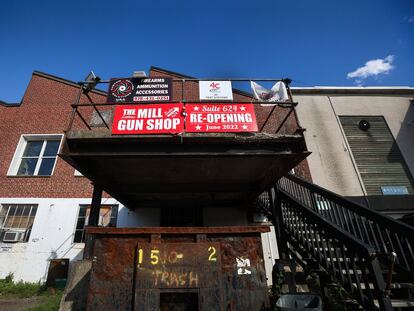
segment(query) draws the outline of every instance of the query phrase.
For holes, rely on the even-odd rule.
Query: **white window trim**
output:
[[[17,145],[15,152],[8,171],[6,176],[21,176],[17,174],[22,157],[27,145],[27,142],[37,140],[44,140],[59,139],[60,142],[57,154],[59,154],[62,144],[62,140],[63,134],[22,134]],[[29,177],[38,176],[37,173],[40,167],[40,161],[38,161],[37,165],[36,163],[35,173],[34,175],[22,176],[25,177]],[[50,176],[52,176],[54,172],[56,166],[57,160],[57,156],[55,162]],[[45,144],[44,142],[40,155],[44,152]]]
[[[91,204],[79,204],[78,207],[72,235],[73,236],[72,241],[72,245],[83,245],[86,243],[84,242],[76,242],[74,241],[76,232],[77,224],[79,220],[79,216],[80,210],[82,207],[91,208]],[[120,205],[117,203],[110,203],[112,204],[101,203],[101,207],[103,205],[107,206],[111,206],[111,208],[117,207],[117,215],[116,222],[116,226],[118,226],[118,224]],[[89,220],[88,221],[90,214],[87,218],[85,215],[85,222],[84,227],[82,230],[84,231],[87,224]],[[99,218],[99,222],[101,222],[101,215]]]

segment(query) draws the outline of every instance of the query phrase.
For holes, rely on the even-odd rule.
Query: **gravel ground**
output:
[[[30,298],[10,299],[0,300],[0,310],[3,311],[19,311],[24,310],[28,308],[33,307],[40,304],[42,301],[42,297],[34,297]]]

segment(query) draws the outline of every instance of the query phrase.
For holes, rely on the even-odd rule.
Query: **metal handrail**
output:
[[[194,82],[201,81],[224,81],[247,82],[254,81],[265,82],[276,82],[281,81],[289,85],[292,81],[291,79],[287,78],[253,78],[249,79],[245,78],[220,78],[214,77],[212,78],[172,78],[171,80],[174,82],[190,81]],[[123,78],[114,78],[110,80],[88,81],[80,81],[76,84],[82,85],[95,84],[106,84],[110,82],[111,80],[116,79],[125,79]],[[138,78],[148,79],[157,78],[159,77],[140,77]],[[128,78],[124,78],[127,79],[133,78],[135,77],[130,77]],[[161,77],[159,78],[163,78],[165,77]]]
[[[288,109],[288,111],[275,130],[275,134],[278,134],[289,118],[295,110],[298,103],[289,101],[283,102],[276,102],[272,103],[261,101],[254,101],[220,102],[205,101],[189,100],[180,100],[178,101],[160,102],[156,104],[161,104],[181,103],[185,105],[189,103],[202,105],[203,104],[228,105],[241,104],[252,104],[256,105],[265,104],[272,104],[273,107],[269,113],[267,118],[262,125],[259,130],[259,132],[262,132],[269,121],[274,112],[276,106],[283,108]],[[80,103],[79,98],[71,105],[72,109],[72,113],[71,118],[65,132],[71,131],[75,118],[78,117],[86,127],[88,130],[92,130],[91,126],[88,123],[80,110],[82,108],[86,108],[90,107],[94,109],[104,126],[109,130],[110,128],[99,110],[99,108],[113,107],[119,105],[138,105],[142,103],[95,103],[91,101],[91,99],[89,103]]]
[[[286,108],[296,107],[299,104],[296,102],[287,101],[283,102],[278,102],[258,101],[253,99],[250,101],[217,101],[183,100],[163,102],[134,102],[130,103],[130,102],[124,103],[126,102],[106,103],[75,103],[71,105],[72,108],[76,107],[91,106],[95,105],[96,106],[106,106],[127,105],[155,104],[159,105],[166,104],[182,103],[207,104],[224,105],[239,104],[262,104],[278,106]]]
[[[171,82],[181,82],[181,98],[177,101],[170,101],[167,103],[179,103],[220,104],[226,105],[231,104],[254,104],[258,105],[262,104],[274,106],[273,107],[267,118],[260,128],[259,132],[262,132],[273,114],[276,107],[287,108],[289,110],[280,123],[275,131],[277,135],[292,114],[293,114],[298,127],[295,132],[303,130],[299,123],[295,108],[298,103],[293,101],[291,91],[289,85],[292,81],[290,78],[261,78],[257,79],[235,78],[209,78],[201,79],[186,77],[181,78],[171,78]],[[269,102],[256,100],[252,95],[240,90],[233,89],[233,91],[239,91],[246,94],[243,95],[251,99],[247,101],[228,101],[224,100],[219,102],[204,100],[189,100],[185,99],[185,82],[211,81],[231,81],[242,82],[257,81],[270,82],[281,81],[285,83],[288,91],[288,100],[281,102]],[[110,83],[111,80],[102,80],[99,79],[91,81],[82,81],[78,82],[79,88],[78,94],[74,103],[71,105],[72,109],[72,114],[65,132],[67,132],[71,130],[77,116],[89,130],[93,130],[87,122],[79,109],[85,107],[92,107],[106,128],[109,129],[109,126],[99,110],[98,107],[104,107],[131,104],[145,104],[143,103],[126,103],[122,102],[110,103],[94,103],[92,99],[88,94],[88,87],[91,83],[94,88],[98,84],[105,84]],[[85,94],[89,101],[89,103],[81,103],[81,96]],[[156,104],[163,104],[161,101]],[[152,77],[144,77],[150,79]]]

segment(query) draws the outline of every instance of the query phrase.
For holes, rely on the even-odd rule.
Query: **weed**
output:
[[[60,302],[63,294],[63,290],[59,290],[54,293],[43,297],[41,304],[35,307],[29,308],[23,311],[58,311],[60,306]]]
[[[32,283],[20,281],[15,283],[13,280],[13,274],[9,274],[5,279],[0,279],[0,299],[19,298],[24,298],[42,295],[46,294],[46,287],[40,283]]]

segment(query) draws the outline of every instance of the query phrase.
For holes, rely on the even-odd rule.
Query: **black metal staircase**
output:
[[[287,248],[286,252],[293,251],[303,258],[312,258],[318,262],[319,266],[327,272],[367,310],[391,310],[402,307],[414,307],[412,292],[414,285],[414,228],[344,198],[336,194],[292,175],[287,175],[279,180],[275,187],[271,192],[271,205],[273,212],[274,221],[278,236],[278,243]]]

